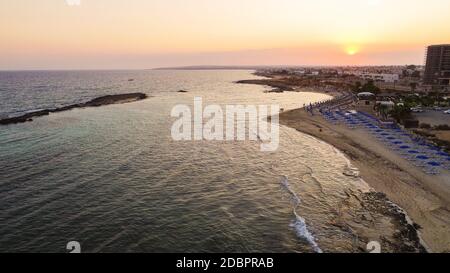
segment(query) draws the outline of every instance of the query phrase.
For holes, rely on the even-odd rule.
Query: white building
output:
[[[399,79],[400,79],[398,74],[376,73],[360,72],[359,72],[351,72],[351,74],[362,78],[366,80],[370,80],[389,83],[394,83],[399,81]]]
[[[306,70],[295,70],[294,69],[293,74],[301,75],[305,75],[306,74]]]

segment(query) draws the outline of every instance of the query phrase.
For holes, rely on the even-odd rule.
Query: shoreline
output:
[[[357,130],[353,131],[342,126],[330,124],[320,116],[311,116],[303,109],[295,109],[280,114],[280,124],[291,128],[325,142],[339,151],[350,161],[353,166],[357,167],[360,173],[359,177],[373,189],[387,197],[386,201],[394,204],[404,211],[404,218],[401,212],[395,216],[400,223],[407,224],[406,229],[413,229],[417,232],[418,240],[429,252],[445,252],[450,251],[450,237],[447,231],[450,217],[449,200],[450,195],[445,190],[445,177],[428,177],[413,171],[414,166],[408,166],[408,162],[402,162],[402,158],[396,158],[395,154]],[[407,223],[409,218],[415,223]]]
[[[259,77],[263,77],[261,79],[241,80],[234,82],[236,84],[244,84],[257,85],[264,86],[271,89],[264,92],[267,93],[282,93],[286,92],[307,93],[319,93],[328,95],[334,97],[346,93],[342,90],[337,90],[334,88],[325,88],[317,86],[313,86],[299,85],[299,83],[295,81],[288,79],[267,74],[262,74],[255,71],[252,74]]]
[[[286,126],[324,142],[333,147],[343,155],[359,172],[358,177],[374,191],[366,194],[373,194],[369,196],[361,195],[376,206],[380,204],[391,204],[399,209],[390,215],[396,220],[397,226],[402,228],[401,235],[406,235],[406,240],[413,232],[416,238],[412,238],[415,243],[421,245],[415,250],[422,248],[429,252],[450,252],[450,235],[447,230],[450,225],[450,179],[441,176],[437,179],[426,175],[418,171],[414,171],[414,166],[391,151],[366,134],[338,125],[332,125],[320,116],[311,116],[302,108],[281,112],[279,118],[280,125]],[[342,91],[319,88],[314,87],[296,86],[287,79],[289,89],[280,92],[310,92],[326,94],[334,97],[342,93]],[[286,79],[259,74],[255,71],[255,75],[267,77],[267,79],[238,81],[237,83],[262,85],[277,88],[279,81],[286,83]],[[275,80],[276,86],[271,85]],[[275,93],[281,91],[274,89]]]

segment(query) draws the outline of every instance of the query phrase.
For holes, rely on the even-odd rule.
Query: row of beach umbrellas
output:
[[[422,168],[424,172],[434,175],[439,174],[441,169],[450,169],[450,155],[438,147],[423,140],[399,128],[381,128],[379,125],[380,123],[378,119],[366,113],[360,112],[356,112],[352,113],[339,111],[328,111],[321,108],[321,112],[325,119],[334,124],[343,123],[352,129],[358,128],[362,128],[366,130],[379,140],[397,152],[402,157],[412,162],[414,165]]]

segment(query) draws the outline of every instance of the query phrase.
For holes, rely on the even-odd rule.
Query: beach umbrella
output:
[[[404,146],[400,146],[401,149],[409,149],[412,147],[405,145]]]
[[[389,134],[387,133],[382,133],[381,135],[385,136],[389,136]]]
[[[415,158],[423,160],[428,160],[429,158],[429,157],[424,155],[420,155]]]
[[[395,141],[391,143],[395,144],[398,145],[398,144],[402,144],[404,142],[400,141]]]
[[[434,149],[429,148],[427,149],[428,153],[434,154],[438,155],[436,154],[439,153],[439,151],[437,151]]]
[[[395,140],[397,138],[393,137],[387,137],[388,140]]]
[[[436,167],[441,166],[441,164],[437,162],[432,161],[427,163],[427,164],[431,166]]]
[[[411,150],[409,151],[408,152],[408,153],[413,154],[419,154],[419,152],[415,150]]]

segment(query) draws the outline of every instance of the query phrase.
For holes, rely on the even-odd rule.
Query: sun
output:
[[[359,47],[355,46],[349,46],[345,49],[347,54],[351,56],[356,55],[359,51]]]

